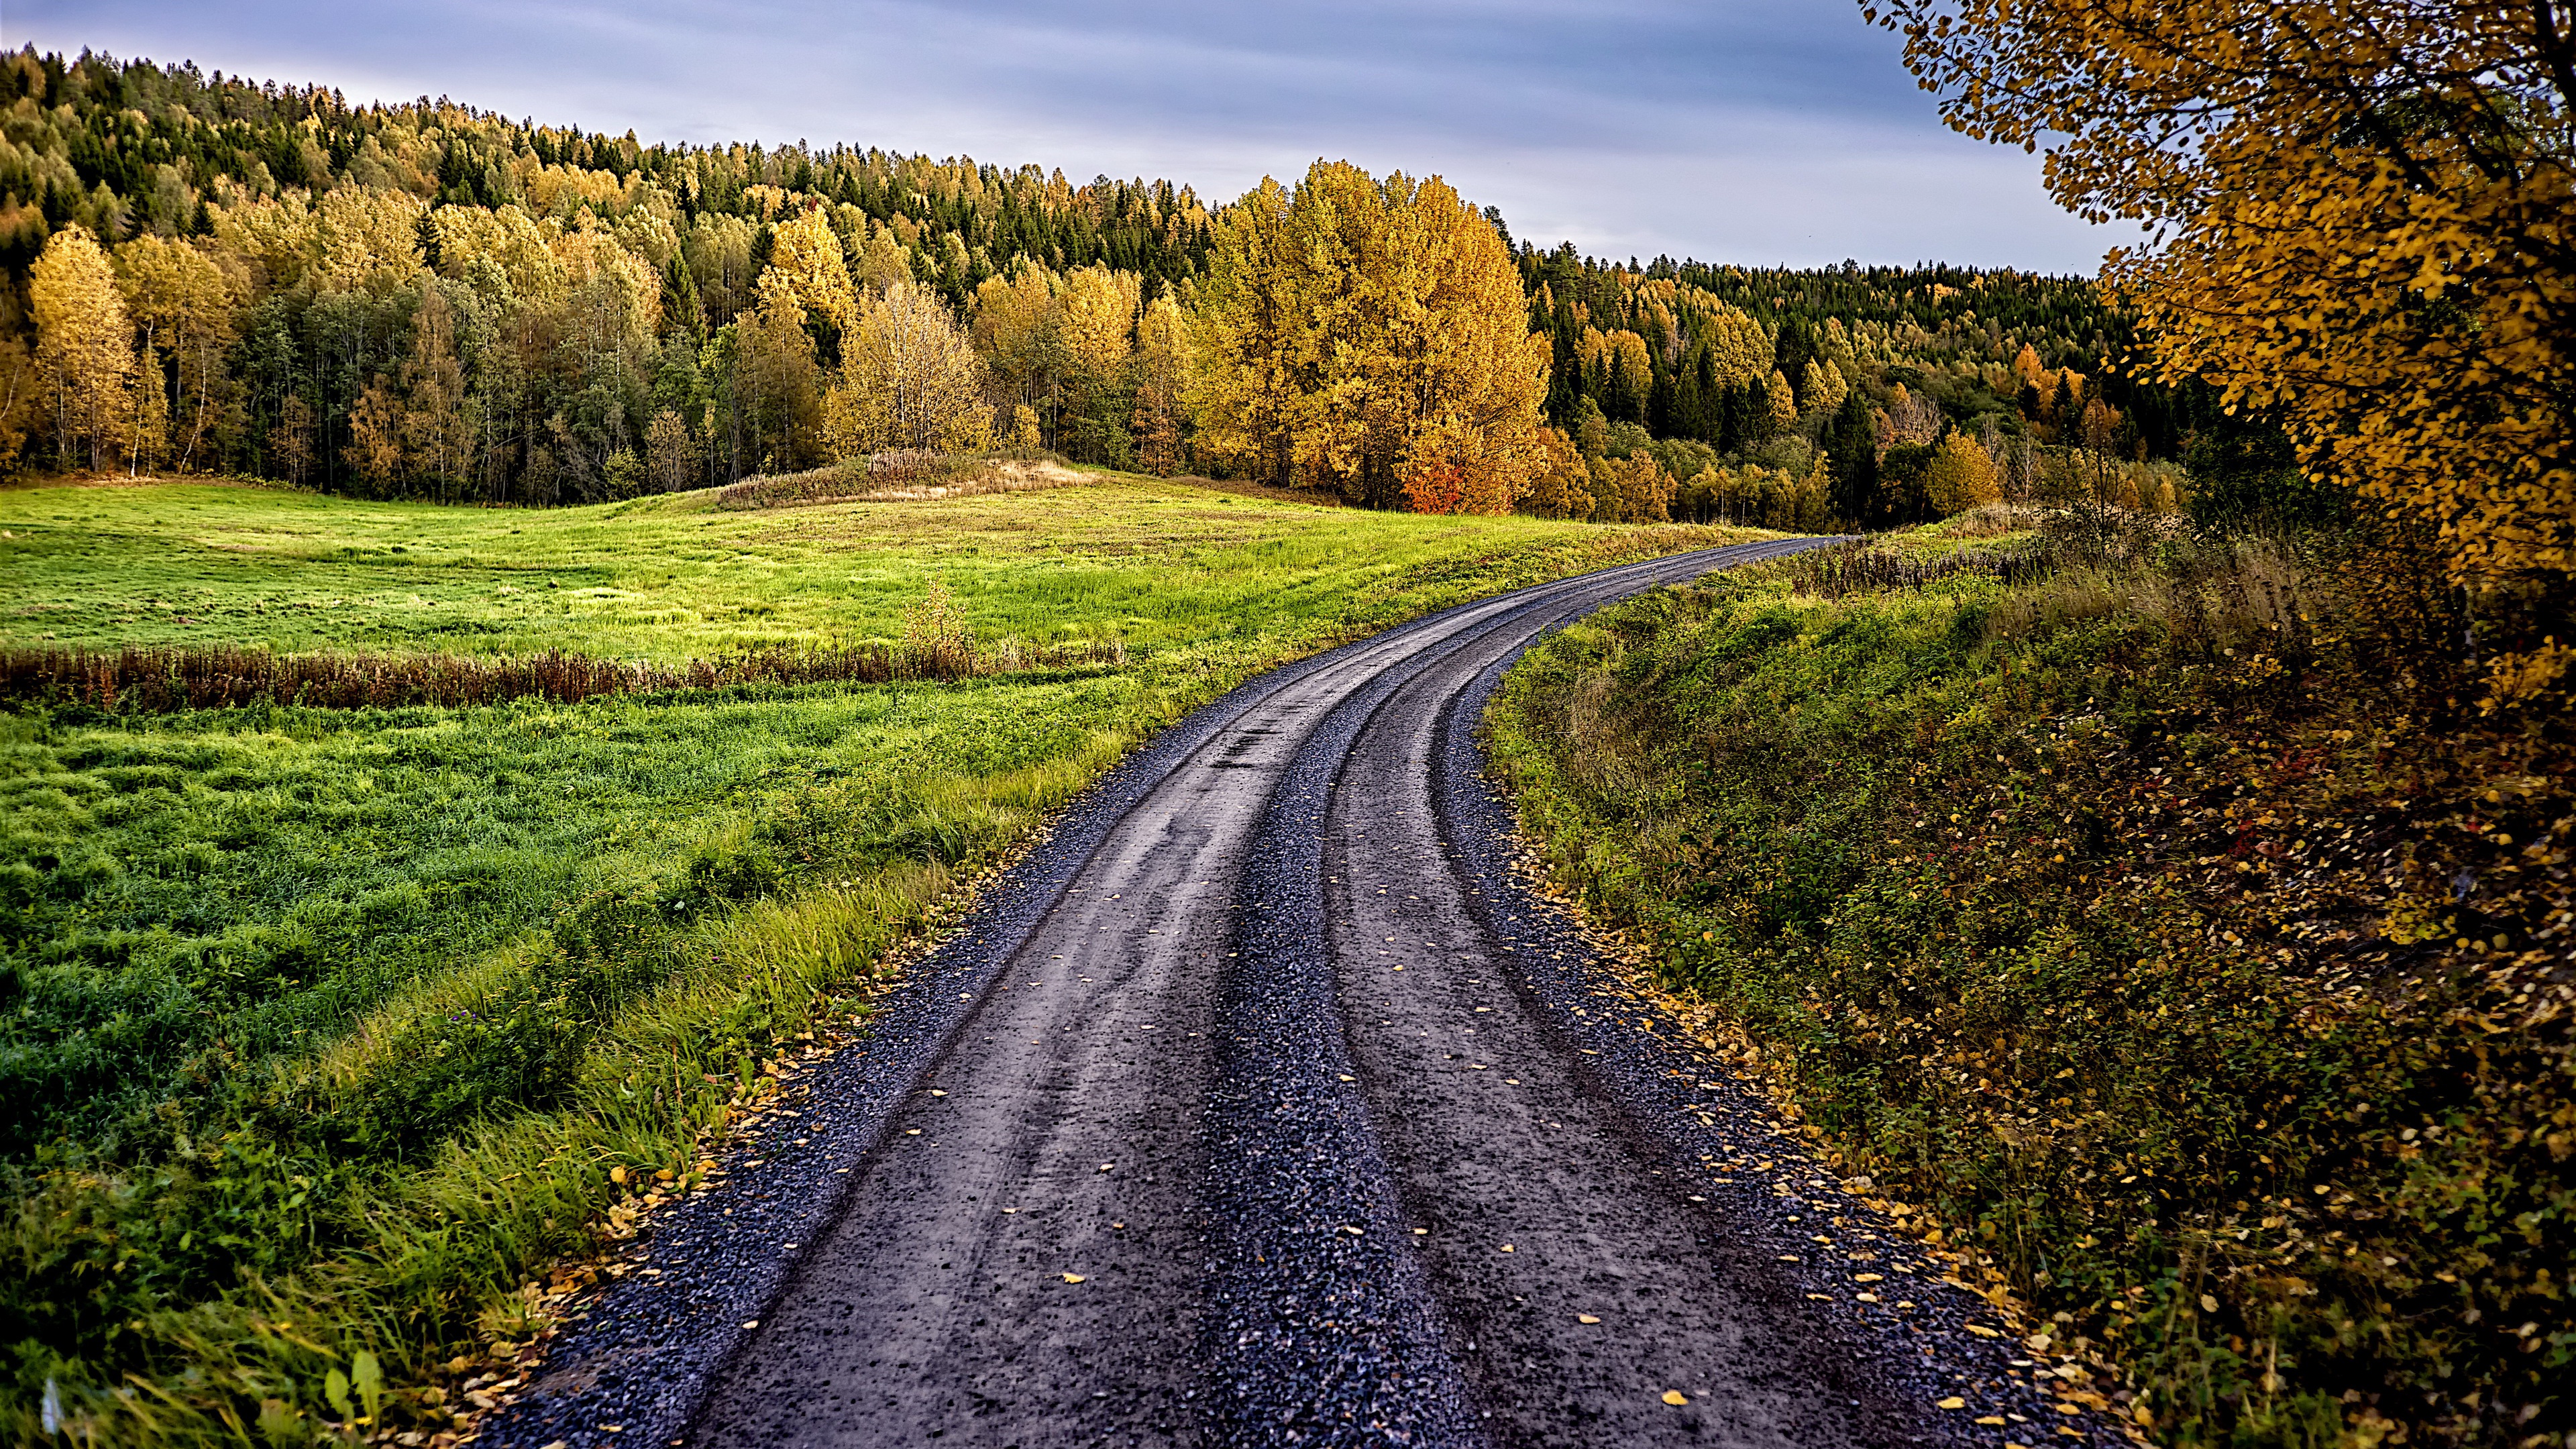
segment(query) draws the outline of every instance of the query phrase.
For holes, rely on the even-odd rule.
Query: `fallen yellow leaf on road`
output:
[[[1971,1333],[1986,1338],[1999,1338],[2003,1336],[1999,1331],[1979,1324],[1970,1323],[1963,1326]]]
[[[1083,1275],[1067,1272],[1061,1275],[1063,1281],[1068,1284],[1077,1284],[1087,1281]]]
[[[1667,1390],[1661,1396],[1661,1401],[1667,1405],[1676,1406],[1686,1405],[1689,1401],[1684,1395],[1677,1390]]]
[[[1579,1324],[1592,1325],[1598,1324],[1602,1321],[1598,1316],[1586,1314],[1577,1315]]]
[[[1937,1401],[1936,1407],[1946,1410],[1957,1410],[1965,1407],[1965,1402],[1962,1397],[1954,1395]]]

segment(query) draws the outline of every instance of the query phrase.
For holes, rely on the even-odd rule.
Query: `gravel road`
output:
[[[1472,728],[1504,667],[1544,631],[1636,592],[1822,541],[1743,545],[1627,566],[1472,603],[1262,676],[1167,732],[1092,791],[880,1012],[866,1041],[807,1072],[795,1112],[718,1191],[666,1207],[623,1278],[481,1437],[497,1445],[1689,1444],[1839,1445],[2112,1442],[2104,1424],[2068,1410],[1987,1307],[1805,1159],[1789,1131],[1650,1006],[1625,996],[1567,924],[1512,882],[1505,808],[1483,786]]]

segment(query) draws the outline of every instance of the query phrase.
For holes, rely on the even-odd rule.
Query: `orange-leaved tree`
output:
[[[2576,674],[2576,440],[2576,39],[2567,7],[2538,0],[2242,0],[1879,0],[1864,12],[1905,33],[1907,62],[1961,132],[2046,153],[2046,182],[2060,203],[2089,219],[2144,223],[2148,244],[2111,253],[2104,277],[2136,302],[2161,376],[2210,380],[2230,404],[2279,417],[2311,474],[2437,529],[2450,576],[2471,598],[2491,706],[2560,694]]]
[[[1352,165],[1317,161],[1293,192],[1268,179],[1220,216],[1194,329],[1189,392],[1200,454],[1284,484],[1333,488],[1354,501],[1385,508],[1409,501],[1499,513],[1524,492],[1543,459],[1538,430],[1550,350],[1530,329],[1518,272],[1494,227],[1439,179],[1373,178]]]

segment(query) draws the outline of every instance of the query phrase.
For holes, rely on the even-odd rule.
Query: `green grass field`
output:
[[[0,716],[0,1087],[13,1101],[0,1146],[10,1205],[0,1333],[12,1356],[0,1434],[25,1441],[49,1380],[73,1423],[103,1442],[304,1442],[352,1417],[327,1391],[367,1351],[390,1372],[381,1425],[435,1430],[447,1421],[428,1374],[461,1345],[514,1333],[512,1290],[665,1168],[685,1184],[690,1143],[762,1061],[825,1015],[864,1014],[877,962],[955,887],[1153,730],[1266,666],[1476,595],[1741,534],[1329,510],[1107,474],[1094,486],[926,502],[715,514],[692,495],[552,513],[446,509],[217,486],[49,487],[0,491],[0,646],[238,645],[515,654],[555,649],[669,662],[764,646],[890,639],[937,581],[983,638],[1123,640],[1126,665],[933,683],[768,687],[477,707],[339,711],[279,706],[142,716],[23,704]]]
[[[932,578],[947,584],[979,634],[1032,640],[1122,637],[1133,648],[1162,651],[1280,637],[1336,638],[1350,622],[1389,617],[1440,573],[1510,568],[1507,558],[1600,533],[1527,517],[1430,519],[1264,500],[1152,480],[1105,475],[1093,486],[916,503],[855,504],[752,512],[712,512],[693,494],[550,512],[456,509],[217,486],[39,488],[0,493],[0,645],[264,645],[280,651],[349,648],[500,654],[556,649],[667,662],[780,644],[891,639]]]

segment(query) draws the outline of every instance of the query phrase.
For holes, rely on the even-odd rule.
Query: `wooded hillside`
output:
[[[2127,328],[2085,281],[1943,267],[1752,270],[1668,259],[1621,264],[1516,242],[1490,207],[1544,350],[1545,467],[1526,436],[1450,446],[1435,468],[1417,420],[1399,451],[1433,473],[1410,479],[1316,461],[1340,446],[1311,431],[1254,446],[1203,435],[1215,394],[1189,391],[1194,335],[1229,207],[1166,179],[1069,183],[1059,172],[850,148],[661,145],[500,117],[443,99],[355,107],[337,91],[28,49],[0,66],[0,449],[20,468],[243,473],[358,494],[524,504],[602,499],[806,468],[886,447],[1054,449],[1080,461],[1332,487],[1383,505],[1495,508],[1605,519],[1733,518],[1795,527],[1925,515],[1934,445],[1960,431],[1979,445],[1968,471],[2014,483],[2014,446],[2079,442],[2094,401],[2093,445],[2133,462],[2174,453],[2184,433],[2172,397],[2098,381]],[[2035,482],[2040,461],[2023,446],[2020,482]]]

